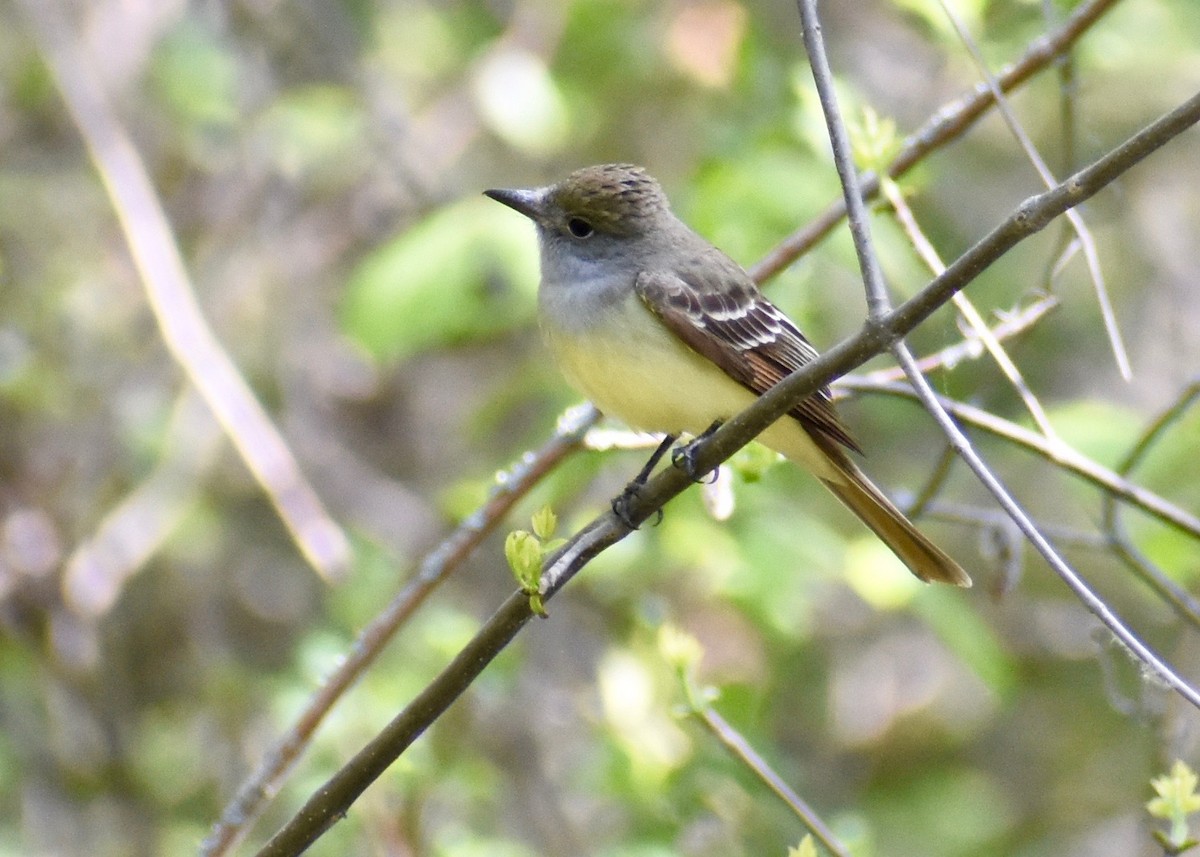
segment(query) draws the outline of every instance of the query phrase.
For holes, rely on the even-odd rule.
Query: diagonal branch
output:
[[[1107,533],[1118,555],[1146,584],[1169,604],[1179,616],[1195,625],[1200,625],[1200,605],[1188,591],[1172,580],[1134,545],[1127,532],[1120,511],[1119,494],[1107,490],[1103,497],[1103,528]],[[1200,398],[1200,378],[1195,378],[1183,388],[1172,403],[1152,420],[1115,471],[1124,478],[1140,464],[1153,446]],[[1200,541],[1200,528],[1190,534]]]
[[[806,396],[884,350],[896,338],[904,336],[999,257],[1073,206],[1087,199],[1166,142],[1200,120],[1199,95],[1146,128],[1059,187],[1026,201],[1021,207],[911,300],[832,348],[770,390],[745,411],[727,422],[695,450],[695,471],[710,472]],[[509,597],[449,664],[372,741],[312,795],[287,824],[259,851],[259,857],[279,857],[301,853],[344,815],[361,793],[445,711],[533,617],[528,596],[518,591]],[[591,559],[632,531],[608,511],[585,526],[548,558],[542,579],[543,600],[548,602]],[[625,510],[632,523],[639,524],[692,484],[681,468],[667,468],[647,481],[643,491],[630,500]],[[1200,696],[1150,654],[1150,663],[1185,699],[1200,708]]]
[[[1079,599],[1142,664],[1193,705],[1200,709],[1200,693],[1143,643],[1069,565],[1061,557],[979,455],[941,405],[902,340],[903,330],[893,329],[890,347],[924,406],[947,437],[948,441],[1039,553]],[[901,318],[917,298],[893,312],[871,242],[869,224],[852,158],[848,135],[840,115],[816,9],[817,0],[798,0],[804,40],[818,93],[825,112],[836,165],[843,184],[852,235],[862,271],[869,312],[868,327],[887,328],[887,318]],[[1134,155],[1133,164],[1170,139],[1150,132],[1158,126],[1178,124],[1182,109],[1184,119],[1180,131],[1200,119],[1200,94],[1178,109],[1152,125],[1116,151]],[[1078,174],[1066,183],[1068,205],[1061,214],[1092,194],[1086,191],[1113,166],[1105,158]],[[1036,231],[1050,221],[1041,219],[1050,210],[1039,215],[1028,213],[1023,219]],[[1051,199],[1060,193],[1057,187],[1033,200]],[[937,292],[937,279],[922,294]],[[1031,200],[1021,206],[1027,213]],[[1132,141],[1140,139],[1140,144],[1131,148]]]
[[[886,169],[888,177],[899,178],[930,154],[960,136],[995,104],[993,92],[981,84],[965,95],[940,109],[923,127],[910,137]],[[1091,0],[1077,7],[1059,28],[1032,43],[1021,58],[1003,70],[996,78],[1001,92],[1009,92],[1056,61],[1120,0]],[[840,199],[829,205],[818,217],[783,241],[766,257],[749,271],[758,282],[769,280],[830,233],[846,214],[845,201]],[[861,197],[870,200],[878,194],[879,183],[877,175],[865,173],[860,182]]]
[[[1057,181],[1034,144],[1017,119],[995,77],[988,68],[982,53],[962,20],[948,0],[938,0],[976,65],[994,99],[997,110],[1031,163],[1045,187],[1052,187]],[[1093,284],[1101,314],[1118,369],[1125,380],[1129,381],[1133,378],[1128,356],[1112,305],[1092,233],[1080,214],[1070,210],[1065,217],[1075,233]]]
[[[976,307],[964,293],[960,292],[953,296],[952,301],[972,332],[991,356],[998,367],[1022,400],[1035,423],[1044,435],[1051,440],[1057,440],[1057,435],[1039,400],[1029,387],[1019,369],[990,329]],[[889,178],[884,180],[882,190],[903,230],[919,255],[934,276],[941,274],[945,269],[944,263],[930,241],[925,235],[895,182]],[[924,370],[918,362],[918,370],[924,374]]]
[[[1080,477],[1110,495],[1138,508],[1163,523],[1192,538],[1200,540],[1200,519],[1152,492],[1130,481],[1125,475],[1102,466],[1066,445],[1055,444],[1040,434],[976,406],[946,398],[939,398],[939,404],[957,420],[1042,456],[1059,468]],[[838,388],[856,392],[877,393],[916,400],[917,394],[908,383],[879,380],[873,374],[868,376],[843,376],[837,383]]]
[[[1023,57],[1005,73],[1004,80],[1008,88],[1018,86],[1070,47],[1117,0],[1094,0],[1077,11],[1066,24],[1049,37],[1032,44]],[[956,107],[943,109],[927,123],[924,130],[914,138],[893,164],[893,174],[898,175],[962,131],[991,106],[984,91],[965,100]],[[248,819],[246,813],[247,801],[251,800],[257,808],[268,798],[263,784],[270,782],[275,789],[286,770],[278,755],[292,741],[285,736],[239,792],[246,800],[236,799],[226,810],[209,840],[214,845],[203,853],[215,855],[225,852],[233,843],[226,835],[236,829],[239,836]],[[997,328],[996,336],[1002,338],[1011,328],[1020,329],[1032,323],[1053,306],[1053,300],[1046,299]],[[947,364],[969,355],[977,349],[978,339],[970,339],[932,358]],[[760,282],[773,274],[771,260],[781,258],[778,250],[751,271]],[[798,254],[794,243],[785,242],[780,249]],[[826,231],[836,224],[840,214],[822,228],[819,221],[817,227]]]
[[[907,332],[929,316],[952,295],[1018,243],[1046,227],[1052,220],[1088,199],[1145,158],[1200,121],[1200,92],[1143,128],[1117,147],[1049,190],[1029,198],[1012,214],[954,262],[924,290],[898,307],[892,320],[897,331]]]
[[[200,857],[218,857],[229,852],[241,839],[252,821],[260,814],[270,795],[277,791],[290,768],[308,746],[316,730],[336,702],[376,658],[395,633],[438,585],[451,575],[527,494],[568,455],[579,448],[584,434],[599,416],[591,405],[570,410],[561,421],[555,434],[539,450],[527,454],[499,478],[489,498],[423,559],[418,572],[391,601],[358,635],[345,660],[328,676],[290,728],[268,750],[258,768],[241,785],[200,849]]]

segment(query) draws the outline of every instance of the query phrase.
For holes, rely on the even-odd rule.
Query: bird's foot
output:
[[[631,507],[640,499],[645,480],[640,481],[636,479],[627,484],[622,493],[612,499],[611,504],[612,511],[621,522],[631,530],[638,530],[640,525],[634,518]],[[660,508],[655,510],[653,526],[657,526],[663,519],[663,512]]]
[[[619,520],[629,528],[633,530],[638,529],[638,523],[634,521],[630,508],[639,497],[643,488],[657,464],[676,439],[678,435],[666,435],[636,477],[628,483],[622,493],[613,499],[611,503],[612,510]],[[656,510],[655,526],[662,521],[663,515],[662,509]]]
[[[699,473],[696,458],[700,447],[722,424],[722,420],[715,420],[705,431],[688,443],[681,445],[673,450],[671,459],[673,466],[683,470],[693,482],[700,483],[706,482],[710,483],[715,482],[719,470],[715,468],[708,472]]]

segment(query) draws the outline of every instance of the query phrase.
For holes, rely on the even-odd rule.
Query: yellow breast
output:
[[[748,407],[757,397],[708,360],[687,347],[634,297],[617,311],[606,312],[607,320],[570,333],[545,329],[545,337],[552,354],[569,383],[607,415],[618,418],[632,428],[646,431],[698,435],[718,419],[725,420]],[[787,416],[761,434],[760,441],[822,477],[840,481],[841,477],[797,422]]]

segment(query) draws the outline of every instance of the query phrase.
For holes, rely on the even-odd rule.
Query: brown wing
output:
[[[635,289],[649,309],[657,315],[671,331],[694,350],[716,363],[732,378],[759,395],[819,355],[792,321],[764,297],[743,270],[727,257],[715,252],[678,272],[641,272],[635,282]],[[836,449],[831,440],[860,453],[860,447],[838,417],[828,389],[822,387],[789,412],[826,450]]]

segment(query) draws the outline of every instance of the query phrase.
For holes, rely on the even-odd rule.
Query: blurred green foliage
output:
[[[440,209],[370,255],[357,268],[348,280],[342,316],[345,331],[375,356],[387,360],[400,360],[432,347],[449,346],[510,331],[519,325],[528,330],[532,315],[537,274],[535,249],[522,225],[482,199],[473,199]]]
[[[186,383],[163,344],[111,208],[17,4],[0,9],[0,855],[155,855],[193,852],[232,793],[429,548],[485,495],[495,473],[546,436],[570,396],[539,345],[534,319],[537,247],[527,222],[479,196],[483,188],[540,184],[587,163],[622,159],[647,164],[688,222],[748,266],[839,195],[793,7],[754,0],[573,0],[563,3],[408,0],[236,3],[75,5],[70,19],[161,195],[208,319],[285,434],[305,474],[354,539],[356,563],[346,581],[330,587],[304,566],[274,511],[208,418],[183,418]],[[690,719],[678,717],[679,679],[658,644],[664,623],[683,627],[703,648],[697,679],[718,689],[717,707],[862,857],[1158,854],[1142,815],[1151,778],[1176,757],[1195,760],[1196,716],[1137,672],[1027,549],[1006,558],[1006,530],[962,520],[996,510],[958,467],[923,526],[971,569],[977,588],[966,593],[920,587],[807,476],[748,451],[733,481],[734,516],[715,523],[695,490],[587,569],[311,853],[627,857],[782,855],[804,837],[798,821]],[[1110,468],[1194,375],[1200,348],[1195,134],[1159,153],[1087,206],[1136,374],[1131,386],[1118,379],[1080,261],[1049,281],[1064,235],[1053,227],[986,272],[968,291],[984,313],[1007,312],[1052,287],[1063,307],[1008,346],[1066,443]],[[641,464],[642,453],[579,453],[541,486],[407,625],[329,718],[240,853],[261,842],[421,689],[515,586],[503,559],[503,535],[549,503],[564,535],[590,518]],[[1014,109],[1052,164],[1092,158],[1198,88],[1196,0],[1124,0],[1080,42],[1068,70],[1044,72],[1013,97]],[[872,158],[977,80],[936,2],[831,0],[821,5],[844,106]],[[1096,491],[1000,439],[976,434],[981,451],[1092,583],[1158,649],[1194,673],[1195,637],[1094,540],[1101,505]],[[900,181],[924,229],[948,261],[1040,186],[994,115]],[[769,289],[820,347],[859,325],[865,311],[852,247],[840,231],[779,276]],[[909,404],[868,398],[845,407],[879,483],[913,497],[942,450],[932,423]],[[1077,3],[956,2],[994,69],[1013,59]],[[1188,410],[1130,476],[1188,510],[1200,509],[1196,459],[1200,412]],[[1027,414],[994,364],[981,359],[935,374],[937,388],[1027,426]],[[1200,579],[1195,540],[1133,511],[1124,515],[1134,543],[1184,587]],[[879,252],[898,295],[912,294],[928,278],[886,211],[875,211]],[[96,579],[114,594],[99,613],[70,595],[67,569],[115,518],[126,538],[103,543]],[[954,316],[944,311],[912,337],[923,353],[960,339]],[[148,501],[161,517],[122,516],[138,489],[168,485]]]

